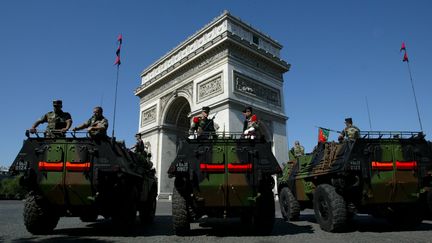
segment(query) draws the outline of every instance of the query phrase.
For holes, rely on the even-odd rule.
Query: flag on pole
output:
[[[409,62],[408,57],[406,52],[404,53],[403,62],[408,62],[408,60]]]
[[[406,51],[405,43],[403,41],[400,49],[401,52],[402,50]]]
[[[323,143],[327,141],[328,139],[330,130],[323,128],[320,127],[319,130],[318,138],[318,142],[322,142]]]
[[[120,53],[122,44],[122,34],[120,34],[117,39],[118,43],[118,47],[116,51],[116,59],[114,65],[118,65],[118,67],[121,63],[120,57]]]

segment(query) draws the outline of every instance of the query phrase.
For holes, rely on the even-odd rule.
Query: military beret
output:
[[[208,114],[210,111],[210,107],[206,106],[204,106],[203,108],[202,106],[202,111],[206,112]]]
[[[251,106],[247,106],[247,108],[246,106],[242,112],[245,113],[247,111],[248,111],[252,112],[253,110]]]
[[[346,117],[345,122],[352,124],[352,118],[347,118]]]
[[[62,106],[62,100],[53,100],[53,106]]]

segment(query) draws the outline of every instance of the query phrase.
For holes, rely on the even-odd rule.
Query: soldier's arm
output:
[[[69,130],[72,124],[72,119],[69,113],[66,113],[66,127],[63,129],[61,130],[65,131]]]
[[[88,122],[85,122],[82,124],[72,129],[74,131],[83,129],[89,127],[90,123],[90,120],[86,121]]]
[[[37,125],[43,124],[41,123],[47,122],[47,116],[45,113],[45,115],[35,122],[32,126],[30,130],[30,132],[35,132],[37,127],[39,126]]]

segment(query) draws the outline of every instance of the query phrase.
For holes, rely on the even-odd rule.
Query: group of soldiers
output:
[[[339,136],[338,139],[339,142],[343,142],[346,138],[349,141],[353,141],[360,137],[360,129],[357,127],[353,125],[353,123],[352,118],[346,118],[345,121],[345,128],[341,131]],[[293,148],[291,148],[291,151],[294,156],[297,157],[304,155],[304,148],[300,143],[298,140],[296,140]]]
[[[210,111],[210,107],[204,106],[201,112],[198,116],[193,117],[189,131],[189,139],[195,138],[195,134],[198,139],[202,138],[209,137],[209,134],[214,133],[218,129],[217,125],[213,121],[214,117],[210,119],[209,116]],[[251,106],[246,106],[242,112],[245,118],[243,123],[243,127],[242,136],[248,139],[255,139],[259,134],[259,122],[257,116],[253,114],[253,110]]]
[[[72,124],[72,118],[70,114],[62,110],[62,100],[53,100],[53,111],[48,112],[35,122],[29,130],[32,133],[36,133],[36,129],[40,124],[44,123],[48,123],[45,133],[45,136],[50,138],[65,137],[65,133],[71,128]],[[73,131],[78,131],[86,128],[91,137],[96,138],[105,138],[108,127],[108,121],[103,115],[103,107],[98,106],[93,109],[93,116],[85,122],[77,127],[72,128]]]
[[[65,137],[65,133],[71,128],[73,122],[70,113],[62,111],[62,100],[53,100],[53,110],[45,114],[33,124],[31,128],[29,129],[30,133],[35,133],[38,131],[36,129],[40,124],[47,123],[47,127],[44,133],[45,137],[52,138],[58,138]],[[102,139],[107,138],[108,121],[103,115],[103,108],[99,106],[95,106],[93,110],[93,115],[86,121],[82,124],[71,129],[73,132],[81,130],[86,129],[90,136],[94,139]],[[145,146],[141,138],[141,134],[137,133],[135,136],[137,141],[135,145],[130,149],[143,156],[146,157],[148,156],[147,146]]]

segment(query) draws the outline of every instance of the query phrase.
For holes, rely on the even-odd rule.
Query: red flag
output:
[[[118,65],[118,67],[121,63],[120,57],[120,53],[122,44],[122,34],[120,34],[117,39],[118,43],[119,43],[118,47],[116,51],[116,59],[114,65]]]
[[[400,49],[400,51],[405,50],[406,51],[405,43],[403,41]]]
[[[327,129],[321,128],[320,126],[319,131],[318,138],[318,142],[324,143],[328,140],[329,134],[330,131]]]
[[[403,58],[403,62],[406,62],[404,61],[408,62],[409,61],[408,58],[406,51]]]

